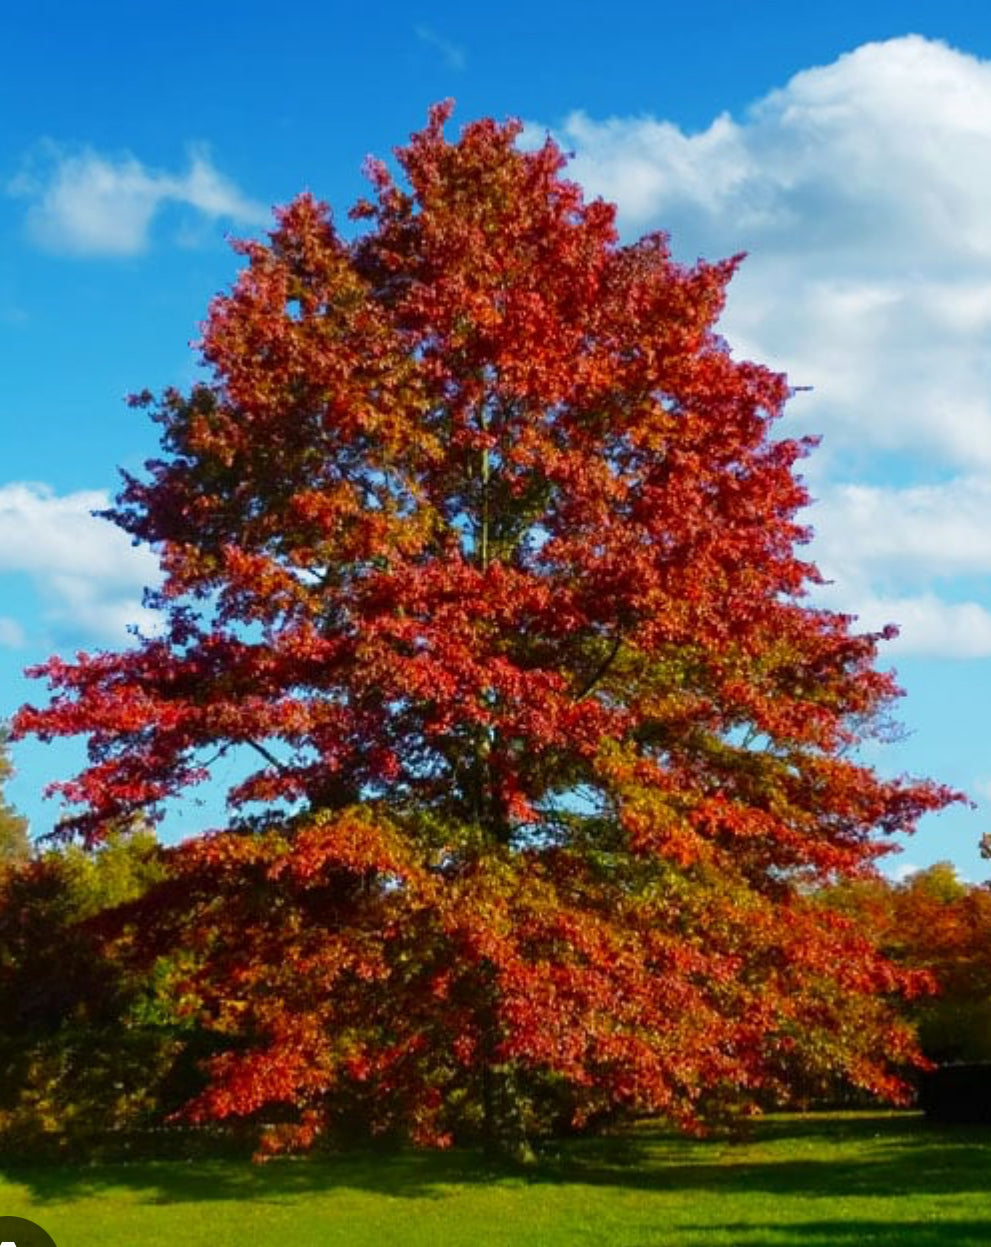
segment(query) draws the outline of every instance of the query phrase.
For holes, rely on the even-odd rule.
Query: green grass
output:
[[[765,1119],[746,1143],[683,1140],[646,1125],[612,1138],[580,1140],[563,1145],[526,1174],[493,1169],[471,1152],[368,1154],[278,1162],[258,1167],[236,1160],[166,1161],[23,1167],[0,1159],[0,1214],[25,1216],[45,1226],[59,1247],[280,1247],[391,1247],[612,1247],[779,1247],[860,1247],[865,1243],[909,1247],[984,1247],[991,1239],[991,1128],[938,1128],[911,1114],[832,1114]]]

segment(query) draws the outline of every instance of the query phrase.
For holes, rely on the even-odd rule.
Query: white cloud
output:
[[[860,575],[887,576],[896,582],[924,583],[966,575],[991,575],[991,477],[970,476],[930,485],[903,487],[850,484],[826,485],[817,501],[807,514],[818,535],[812,548],[823,572],[833,578],[840,578],[852,564]]]
[[[816,533],[809,551],[830,584],[817,591],[816,599],[827,606],[857,614],[860,626],[875,631],[894,621],[901,633],[892,646],[896,653],[961,658],[991,657],[991,601],[974,600],[991,576],[991,478],[968,476],[930,485],[904,487],[826,483],[807,515]],[[944,600],[935,589],[955,588],[954,600]]]
[[[991,611],[979,602],[946,602],[932,593],[891,597],[875,596],[869,587],[852,582],[830,588],[816,595],[818,601],[835,609],[856,614],[860,631],[876,631],[891,623],[898,625],[900,635],[888,645],[895,654],[963,659],[991,657]]]
[[[973,475],[930,485],[904,487],[824,483],[818,500],[806,513],[816,533],[809,551],[830,584],[815,593],[818,602],[857,614],[860,626],[874,631],[894,621],[901,631],[893,646],[898,653],[962,658],[991,657],[991,602],[974,600],[974,582],[979,587],[991,574],[991,479]],[[956,581],[954,600],[943,600],[935,588],[953,588]]]
[[[653,117],[595,119],[575,112],[555,131],[563,147],[575,153],[569,172],[591,192],[618,203],[623,232],[666,228],[676,256],[718,258],[744,250],[750,254],[731,287],[722,329],[738,357],[755,358],[787,372],[793,384],[815,387],[794,402],[782,431],[823,433],[823,446],[803,468],[821,502],[807,514],[818,534],[811,553],[837,582],[822,595],[832,604],[856,612],[868,628],[892,621],[902,626],[899,651],[962,657],[991,655],[991,593],[974,579],[991,573],[991,141],[991,64],[916,35],[860,47],[830,64],[805,70],[736,118],[723,114],[697,134]]]
[[[44,249],[58,253],[79,255],[130,256],[146,249],[153,219],[168,204],[183,205],[210,219],[226,218],[244,226],[264,225],[271,215],[262,205],[248,198],[215,168],[205,150],[192,150],[187,170],[179,175],[151,169],[129,154],[113,159],[88,148],[71,153],[48,143],[33,164],[9,185],[8,192],[31,200],[26,221],[31,238]]]
[[[719,116],[705,132],[687,136],[673,123],[647,118],[595,121],[579,110],[568,117],[560,131],[575,155],[570,171],[588,190],[620,205],[625,219],[642,226],[659,217],[669,218],[680,205],[689,206],[717,221],[728,203],[737,201],[753,174],[743,130],[726,114]]]
[[[23,628],[16,620],[3,616],[0,620],[0,647],[16,649],[24,645],[26,638]]]
[[[126,533],[91,513],[110,505],[104,491],[83,491],[59,496],[44,485],[12,483],[0,487],[0,573],[19,573],[28,576],[38,590],[46,620],[65,636],[118,644],[124,642],[128,625],[137,625],[152,632],[157,617],[141,605],[143,587],[157,582],[158,568],[155,558],[145,547],[133,547]]]
[[[828,65],[805,70],[755,104],[740,123],[722,114],[703,132],[688,135],[671,123],[643,117],[596,122],[580,112],[569,115],[560,131],[577,153],[571,170],[586,187],[618,202],[627,217],[639,227],[660,219],[672,230],[694,219],[690,233],[733,245],[771,238],[776,252],[788,245],[804,253],[863,255],[865,238],[881,246],[881,258],[899,254],[904,261],[906,239],[928,244],[937,237],[944,251],[967,259],[975,250],[991,258],[991,225],[985,209],[991,178],[987,157],[991,141],[991,68],[986,62],[916,35],[863,46]]]

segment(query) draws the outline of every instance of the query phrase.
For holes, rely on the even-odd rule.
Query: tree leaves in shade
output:
[[[8,751],[9,730],[5,727],[0,727],[0,870],[5,865],[26,861],[30,855],[31,849],[28,820],[17,811],[3,796],[3,786],[14,774]]]

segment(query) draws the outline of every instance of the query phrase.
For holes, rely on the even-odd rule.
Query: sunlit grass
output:
[[[134,1162],[71,1167],[0,1165],[0,1213],[30,1217],[50,1231],[58,1247],[221,1247],[243,1243],[251,1247],[344,1245],[351,1247],[475,1247],[562,1247],[576,1245],[759,1247],[858,1247],[861,1243],[936,1247],[984,1247],[991,1239],[991,1129],[935,1128],[916,1115],[835,1114],[766,1119],[747,1142],[683,1140],[645,1124],[615,1137],[574,1141],[545,1153],[536,1169],[522,1173],[494,1169],[472,1152],[341,1155],[255,1166],[236,1160]]]

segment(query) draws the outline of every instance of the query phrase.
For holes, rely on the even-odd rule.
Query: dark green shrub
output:
[[[938,1122],[966,1124],[991,1124],[991,1062],[974,1062],[944,1065],[923,1076],[920,1084],[919,1103],[929,1118]]]

